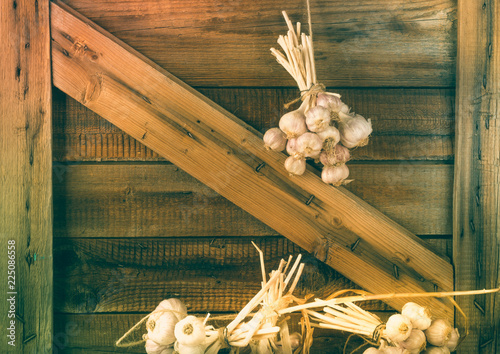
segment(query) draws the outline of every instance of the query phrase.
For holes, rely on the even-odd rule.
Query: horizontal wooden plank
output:
[[[54,164],[54,235],[60,237],[139,237],[162,236],[256,236],[277,235],[278,233],[175,166],[168,164],[126,164],[108,163],[92,164],[83,163],[71,165]],[[422,235],[451,234],[451,214],[453,165],[425,165],[407,162],[396,164],[375,165],[350,163],[351,176],[356,180],[346,187],[366,201],[417,234]]]
[[[287,29],[280,12],[285,9],[293,21],[302,21],[305,32],[307,20],[305,0],[256,1],[182,0],[163,2],[152,0],[133,0],[125,2],[117,0],[96,1],[82,0],[65,0],[66,3],[169,71],[191,85],[226,86],[295,86],[294,82],[272,57],[268,48],[277,46],[278,35],[285,34]],[[363,0],[347,2],[339,0],[311,0],[312,21],[319,81],[331,86],[454,86],[456,46],[456,2],[451,0],[385,1],[382,7],[379,2]]]
[[[350,278],[355,279],[366,289],[375,292],[388,292],[395,288],[412,292],[424,291],[437,287],[453,289],[453,269],[449,261],[435,254],[415,235],[345,189],[328,187],[310,168],[300,178],[291,178],[283,168],[285,157],[282,153],[268,151],[263,147],[260,133],[167,72],[115,37],[62,3],[52,3],[53,69],[54,84],[85,105],[157,152],[254,216]],[[452,306],[439,299],[431,299],[428,304],[439,316],[452,317]],[[401,300],[393,298],[386,300],[398,309],[405,303]],[[358,279],[358,273],[362,268],[365,276]],[[394,265],[401,269],[395,276]],[[263,162],[268,167],[257,169]],[[355,242],[357,246],[354,252],[351,247]]]
[[[305,268],[295,294],[300,297],[310,293],[323,299],[339,289],[350,289],[359,287],[285,238],[281,237],[246,238],[188,238],[102,239],[68,239],[56,238],[54,250],[55,274],[55,311],[68,313],[149,312],[164,298],[177,297],[184,301],[191,312],[224,312],[239,311],[259,290],[261,279],[259,256],[252,244],[252,240],[263,250],[267,272],[277,267],[281,259],[302,254]],[[428,240],[429,246],[444,254],[451,252],[451,239]],[[363,308],[371,310],[388,310],[389,306],[377,301],[362,303]]]
[[[353,160],[429,160],[453,161],[454,109],[454,90],[450,89],[338,89],[344,100],[355,111],[372,119],[374,131],[369,145],[353,152]],[[147,147],[102,118],[75,100],[56,89],[54,93],[54,160],[61,161],[157,161],[164,159]],[[199,91],[261,132],[277,125],[279,119],[285,112],[283,104],[292,100],[297,94],[297,90],[278,88],[201,88]]]
[[[54,353],[77,354],[86,354],[90,352],[94,354],[117,353],[144,353],[144,346],[139,346],[128,348],[118,348],[113,345],[124,333],[144,316],[143,314],[95,314],[87,315],[55,314]],[[348,336],[348,334],[337,331],[315,329],[312,349],[311,353],[338,354],[343,353],[343,348]],[[351,352],[358,346],[364,342],[359,338],[351,338],[346,352]],[[288,322],[292,333],[295,331],[300,331],[295,324],[297,316],[293,316]],[[383,318],[387,317],[389,313],[375,312],[379,317]]]

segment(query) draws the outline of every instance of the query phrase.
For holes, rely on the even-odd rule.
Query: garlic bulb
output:
[[[178,343],[176,347],[176,352],[180,354],[201,354],[205,353],[205,345],[202,344],[194,346],[189,346]]]
[[[306,157],[318,157],[322,149],[323,143],[320,137],[314,133],[308,132],[303,134],[297,138],[297,148],[298,152],[302,153]]]
[[[324,130],[316,134],[323,140],[324,144],[323,148],[327,151],[331,151],[337,145],[340,140],[340,134],[337,128],[336,128],[332,126],[329,126]]]
[[[406,349],[398,347],[390,347],[388,346],[383,349],[382,348],[382,353],[387,354],[410,354],[410,351]]]
[[[397,343],[401,342],[405,340],[410,336],[412,329],[412,325],[410,320],[400,314],[396,314],[389,317],[389,318],[386,324],[385,332],[385,336],[389,338],[392,341]]]
[[[306,124],[309,130],[313,132],[319,132],[325,130],[329,126],[330,122],[330,112],[327,108],[320,106],[315,106],[308,110],[305,114],[306,120]]]
[[[341,136],[341,141],[344,146],[348,148],[353,148],[359,146],[363,146],[367,145],[369,136],[372,131],[372,125],[370,119],[366,120],[365,118],[360,115],[350,115],[344,114],[340,111],[340,118],[339,129]]]
[[[173,348],[161,345],[150,339],[146,340],[145,348],[147,353],[150,354],[169,354],[173,353]]]
[[[300,333],[296,332],[295,332],[291,334],[290,335],[289,337],[290,341],[292,350],[294,350],[300,347],[302,342],[302,336]]]
[[[297,138],[292,138],[287,141],[286,148],[288,155],[292,156],[298,159],[300,158],[304,158],[303,154],[300,153],[297,148]]]
[[[419,353],[425,349],[426,345],[426,337],[423,331],[422,330],[413,328],[411,332],[409,337],[404,341],[400,342],[400,346],[404,348],[409,350],[410,352],[414,352]]]
[[[303,175],[306,169],[306,163],[305,159],[297,159],[293,156],[289,156],[285,161],[284,165],[286,170],[291,174],[289,175]]]
[[[413,328],[424,330],[430,326],[432,321],[430,311],[425,307],[419,305],[413,302],[408,302],[403,306],[401,314],[411,320]]]
[[[325,166],[332,166],[346,163],[350,158],[350,153],[348,149],[341,145],[336,145],[333,151],[326,151],[321,152],[320,157],[320,162]]]
[[[316,104],[323,107],[327,108],[331,112],[331,116],[333,120],[338,120],[338,113],[341,112],[345,113],[349,113],[349,107],[344,103],[340,99],[340,95],[336,94],[328,93],[324,93],[318,94]]]
[[[450,340],[453,329],[449,323],[447,319],[437,319],[431,322],[429,329],[425,330],[425,334],[429,343],[434,346],[438,347],[445,346],[448,342]]]
[[[307,132],[307,128],[305,120],[305,117],[301,111],[295,110],[287,113],[282,116],[279,122],[279,128],[286,134],[286,138],[289,139],[295,138]]]
[[[450,338],[446,345],[451,352],[455,351],[456,348],[459,342],[460,337],[459,333],[458,328],[455,328],[451,333]]]
[[[286,135],[278,128],[272,128],[268,130],[267,130],[263,138],[265,144],[265,148],[269,150],[269,149],[277,151],[283,151],[285,148],[287,142],[286,137]]]
[[[367,349],[362,353],[365,354],[380,354],[384,352],[374,347],[371,347]]]
[[[344,164],[337,166],[325,166],[322,171],[321,177],[324,183],[331,184],[338,186],[349,176],[349,168]]]
[[[163,300],[153,312],[146,322],[147,334],[147,338],[152,340],[160,345],[172,345],[175,341],[174,328],[177,322],[178,322],[187,315],[187,310],[184,304],[179,299],[171,299]]]
[[[426,351],[423,353],[428,354],[450,354],[450,350],[446,347],[428,347]]]
[[[185,346],[194,347],[203,344],[206,337],[205,326],[203,320],[199,319],[191,315],[176,323],[174,332],[178,343]]]

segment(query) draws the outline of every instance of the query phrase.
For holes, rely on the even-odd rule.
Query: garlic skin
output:
[[[304,157],[304,155],[300,152],[298,150],[297,142],[297,138],[291,138],[293,139],[289,139],[286,145],[286,150],[289,155],[294,157],[297,159],[303,159]]]
[[[339,143],[340,139],[340,133],[337,128],[336,128],[332,126],[329,126],[324,130],[316,134],[323,140],[324,144],[323,148],[327,151],[332,151],[337,144]]]
[[[305,159],[297,159],[293,156],[289,156],[285,161],[284,165],[286,170],[288,171],[290,175],[303,175],[306,169],[306,163]]]
[[[294,350],[300,347],[302,342],[302,336],[300,333],[296,332],[293,333],[289,335],[292,350]]]
[[[431,325],[432,321],[430,312],[428,308],[419,305],[413,302],[408,302],[403,306],[401,314],[411,320],[413,327],[421,330],[425,330]]]
[[[381,354],[384,352],[374,347],[371,347],[367,349],[362,353],[365,354]]]
[[[402,348],[408,349],[411,353],[416,352],[414,353],[419,353],[425,349],[426,345],[426,337],[423,331],[422,330],[413,328],[411,332],[409,337],[404,341],[399,343]]]
[[[306,157],[319,157],[323,144],[321,138],[315,133],[308,132],[303,134],[297,138],[297,148],[298,152],[303,154]]]
[[[325,166],[322,171],[321,177],[324,183],[328,184],[332,184],[338,187],[349,175],[349,168],[344,164],[336,166]]]
[[[460,336],[458,329],[459,328],[455,328],[451,333],[450,338],[446,345],[451,352],[455,351],[457,347],[459,342]]]
[[[190,346],[179,344],[177,344],[176,348],[176,352],[180,354],[201,354],[205,353],[205,345],[201,344],[201,345],[194,346]]]
[[[145,348],[147,353],[150,354],[169,354],[173,353],[173,349],[174,348],[161,345],[150,339],[146,340]]]
[[[265,148],[269,150],[282,151],[285,149],[287,141],[286,136],[279,128],[272,128],[268,130],[267,130],[263,137],[264,144]]]
[[[320,106],[315,106],[308,110],[305,114],[306,120],[306,124],[309,130],[313,132],[320,132],[326,129],[330,124],[330,112],[327,108]]]
[[[437,319],[432,321],[431,325],[426,331],[425,329],[425,334],[429,343],[434,346],[439,347],[445,346],[448,342],[450,340],[453,329],[447,319]]]
[[[450,350],[446,347],[428,347],[424,353],[427,354],[450,354]]]
[[[174,331],[177,342],[180,345],[191,347],[195,347],[203,344],[205,340],[206,336],[205,327],[203,320],[199,319],[194,316],[190,315],[185,318],[177,323]]]
[[[171,345],[175,342],[174,327],[179,321],[187,315],[187,310],[184,304],[180,300],[172,298],[172,299],[163,300],[153,312],[146,322],[147,334],[147,338],[152,340],[160,345],[166,346]]]
[[[305,117],[301,111],[295,110],[287,113],[282,116],[279,122],[279,129],[286,134],[286,138],[289,139],[295,138],[307,132],[307,128],[305,120]]]
[[[348,149],[341,145],[336,145],[333,151],[329,151],[325,150],[320,155],[320,162],[325,166],[333,166],[341,164],[345,164],[350,158],[350,153]]]
[[[345,113],[349,113],[349,107],[344,103],[340,99],[340,95],[336,94],[328,93],[322,93],[318,95],[316,104],[323,107],[327,108],[331,113],[332,119],[337,120],[338,118],[338,113],[341,112]]]
[[[390,346],[386,347],[382,350],[382,353],[387,354],[410,354],[410,351],[406,349],[398,347],[388,347]]]
[[[386,337],[387,337],[392,341],[398,343],[406,340],[410,336],[412,329],[412,325],[410,320],[404,316],[400,314],[395,314],[388,319],[384,333]]]
[[[368,143],[369,136],[372,132],[372,125],[370,119],[366,120],[365,118],[360,115],[350,115],[344,114],[340,112],[340,116],[339,131],[341,135],[341,142],[345,147],[350,148],[359,147],[367,145]]]

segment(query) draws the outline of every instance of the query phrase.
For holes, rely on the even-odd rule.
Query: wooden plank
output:
[[[96,1],[82,0],[65,0],[66,3],[175,75],[191,85],[206,86],[296,86],[283,68],[279,66],[269,52],[269,47],[277,47],[276,38],[287,30],[280,11],[286,10],[293,22],[301,21],[305,31],[307,26],[306,3],[301,0],[256,1],[182,0],[163,2],[152,0],[136,0],[124,2],[117,0]],[[347,2],[339,0],[311,0],[312,18],[319,80],[329,86],[357,87],[364,86],[450,87],[454,85],[456,49],[456,1],[420,0],[415,1],[387,0],[382,7],[378,2],[362,0]]]
[[[101,354],[113,352],[120,353],[144,353],[144,347],[140,346],[128,348],[117,348],[113,345],[117,339],[121,337],[124,333],[144,316],[144,314],[97,314],[85,315],[55,314],[55,338],[54,345],[59,351],[53,353],[78,354],[92,353]],[[329,330],[315,329],[315,334],[311,353],[339,354],[343,353],[343,348],[349,334]],[[351,338],[347,348],[348,352],[352,352],[356,347],[363,343],[360,338]],[[301,331],[295,323],[296,315],[288,322],[292,333]],[[388,313],[382,312],[375,312],[379,317],[384,318],[388,317]],[[200,313],[199,317],[205,315]],[[250,353],[246,351],[244,353]]]
[[[86,163],[72,165],[54,164],[54,235],[62,237],[141,237],[164,236],[258,236],[279,235],[275,231],[172,164],[124,164],[108,163],[92,164]],[[397,164],[348,164],[355,181],[345,187],[391,218],[418,235],[451,235],[453,165],[425,165],[408,162],[402,162]]]
[[[338,91],[346,102],[357,112],[371,118],[374,130],[370,144],[353,152],[353,160],[430,160],[453,161],[454,105],[454,90],[448,89],[339,89]],[[58,161],[157,161],[165,159],[70,97],[57,90],[54,100],[54,158]],[[279,117],[285,113],[283,105],[295,98],[296,90],[280,88],[203,88],[199,91],[262,133],[270,127],[277,126]]]
[[[457,290],[467,290],[499,287],[500,278],[500,127],[498,118],[500,111],[500,2],[466,1],[460,0],[458,4],[459,8],[457,91],[456,157],[453,214],[455,272],[455,286]],[[472,297],[459,297],[457,301],[468,317],[471,333],[459,349],[457,353],[500,353],[500,318],[499,295],[479,296]],[[457,316],[457,324],[462,327],[465,323],[461,316]]]
[[[17,0],[0,2],[0,31],[2,39],[0,43],[0,70],[1,74],[0,101],[0,233],[2,252],[0,269],[2,282],[0,286],[3,298],[0,305],[2,336],[0,343],[0,352],[51,352],[52,320],[52,200],[51,91],[49,5],[48,0],[33,1]]]
[[[400,289],[414,292],[434,288],[451,289],[453,272],[450,264],[430,251],[416,236],[344,189],[326,186],[311,169],[299,178],[291,178],[283,168],[284,154],[265,150],[258,132],[165,71],[108,33],[62,4],[52,2],[53,76],[55,85],[134,137],[166,157],[175,164],[296,243],[319,258],[330,262],[328,249],[341,247],[346,252],[338,254],[342,262],[336,263],[336,269],[348,277],[357,272],[351,266],[357,262],[368,272],[372,271],[390,282],[384,283],[373,277],[359,285],[374,292],[386,291],[395,285]],[[451,305],[433,298],[428,304],[439,314],[446,317],[451,315]],[[391,304],[400,308],[405,301],[391,299]],[[364,241],[352,252],[351,247],[360,237]],[[395,264],[402,276],[392,278]],[[267,166],[256,173],[256,168],[264,162]],[[305,203],[312,195],[316,196],[311,203]]]
[[[251,238],[143,238],[139,240],[131,239],[58,239],[54,250],[55,268],[55,301],[56,311],[69,313],[110,312],[148,312],[165,297],[179,297],[192,312],[238,312],[258,291],[261,285],[261,273],[258,253],[250,242],[254,240],[264,252],[266,268],[269,272],[277,267],[281,259],[302,254],[305,269],[294,295],[301,296],[308,294],[325,297],[338,290],[359,287],[285,238],[281,237]],[[380,302],[370,302],[362,306],[371,310],[389,310],[388,306]]]

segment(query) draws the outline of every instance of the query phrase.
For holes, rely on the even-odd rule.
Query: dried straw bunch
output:
[[[303,100],[299,108],[283,115],[279,122],[279,127],[269,129],[263,136],[265,148],[278,151],[286,150],[289,156],[284,164],[287,171],[292,175],[302,175],[306,169],[306,159],[312,159],[323,165],[322,179],[326,184],[340,185],[350,182],[347,178],[350,172],[345,163],[350,159],[350,149],[366,145],[372,130],[371,121],[361,116],[350,112],[350,108],[340,100],[340,95],[336,93],[325,92],[325,86],[317,82],[310,19],[309,15],[309,36],[301,32],[301,25],[299,21],[295,29],[286,13],[282,11],[289,30],[287,35],[278,37],[278,43],[282,49],[283,53],[271,47],[271,51],[278,61],[295,80],[301,93],[301,97],[284,106],[287,108],[297,101]],[[308,14],[310,13],[308,3]]]
[[[292,264],[292,255],[287,261],[281,260],[278,269],[272,271],[267,278],[262,251],[254,244],[259,253],[262,273],[262,288],[232,320],[225,328],[215,328],[209,321],[229,319],[226,317],[210,317],[209,313],[204,319],[188,315],[186,308],[178,299],[170,299],[162,301],[154,311],[140,321],[134,326],[117,341],[116,345],[120,347],[127,347],[145,343],[146,352],[150,354],[163,354],[178,353],[183,354],[218,353],[220,349],[231,348],[231,353],[238,353],[241,348],[249,347],[253,353],[282,353],[286,354],[299,353],[307,354],[312,343],[312,335],[313,331],[306,319],[302,319],[302,334],[296,333],[290,334],[286,316],[282,316],[278,313],[293,304],[300,305],[305,304],[308,298],[302,299],[293,296],[293,292],[300,278],[305,264],[300,262],[300,254]],[[123,343],[124,339],[128,337],[145,322],[147,333],[142,336],[142,340]]]

